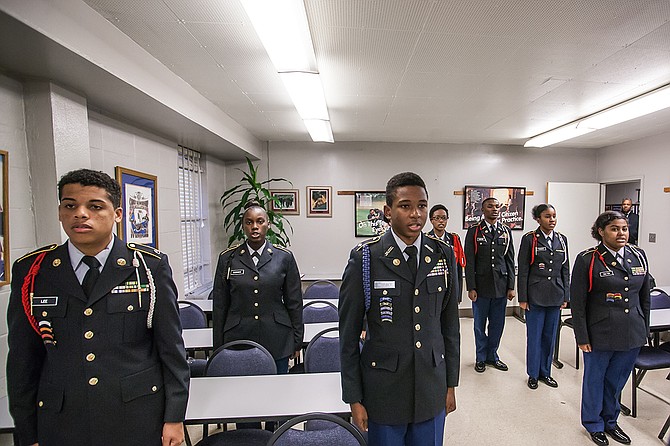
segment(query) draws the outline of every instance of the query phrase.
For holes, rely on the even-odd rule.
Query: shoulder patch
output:
[[[597,246],[593,247],[592,247],[585,250],[580,253],[579,256],[585,256],[594,252],[595,251],[597,251]]]
[[[132,242],[134,243],[127,243],[127,247],[132,250],[141,252],[143,254],[147,254],[160,259],[162,252],[155,248],[145,245]]]
[[[219,255],[222,255],[241,246],[241,243],[239,243],[230,246],[221,252]]]
[[[40,248],[29,253],[20,258],[15,262],[20,262],[25,259],[31,257],[40,253],[45,252],[51,251],[57,248],[59,244],[52,244]]]
[[[376,243],[377,242],[381,239],[381,236],[379,236],[369,239],[366,240],[358,244],[355,248],[356,251],[358,251],[364,247],[364,246]]]
[[[291,251],[285,247],[278,245],[274,245],[273,243],[272,247],[273,247],[288,253],[291,253]]]
[[[535,231],[529,231],[525,234],[524,234],[525,236],[530,235],[535,233]]]

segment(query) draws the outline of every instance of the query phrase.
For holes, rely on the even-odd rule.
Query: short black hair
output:
[[[545,210],[550,209],[555,209],[553,205],[547,203],[543,203],[538,205],[537,205],[532,208],[532,215],[534,219],[538,219]]]
[[[627,221],[626,217],[622,213],[618,211],[605,211],[598,216],[591,229],[591,233],[592,237],[601,242],[602,238],[598,231],[599,229],[603,229],[611,223],[616,220],[621,219]]]
[[[432,218],[435,212],[439,210],[444,210],[446,214],[446,217],[448,220],[449,216],[449,212],[447,208],[444,205],[440,204],[436,204],[430,209],[429,214],[429,218]]]
[[[245,203],[243,209],[244,207],[244,210],[242,216],[244,216],[248,210],[253,208],[257,208],[261,209],[267,216],[267,212],[266,210],[259,202],[254,200],[250,200]]]
[[[397,189],[401,187],[414,186],[422,187],[426,193],[427,198],[428,196],[428,192],[425,183],[421,177],[415,173],[411,172],[403,172],[395,175],[387,182],[385,193],[386,195],[386,204],[391,207],[396,196]]]
[[[493,200],[500,201],[496,198],[491,196],[489,196],[482,201],[481,205],[482,209],[487,201]]]
[[[104,189],[107,193],[109,199],[115,208],[121,207],[121,189],[117,181],[104,172],[87,169],[78,169],[69,172],[62,176],[58,184],[59,201],[62,200],[62,192],[65,185],[72,184],[80,184],[83,186],[94,186]]]

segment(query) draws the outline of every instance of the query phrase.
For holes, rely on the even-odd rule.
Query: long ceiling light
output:
[[[242,0],[242,4],[252,24],[285,86],[313,141],[318,142],[334,142],[322,84],[318,70],[303,0]],[[313,124],[307,124],[307,120],[326,121],[329,135],[312,133]]]
[[[611,107],[536,136],[526,142],[523,147],[544,147],[614,125],[630,120],[670,107],[670,84],[664,86]]]

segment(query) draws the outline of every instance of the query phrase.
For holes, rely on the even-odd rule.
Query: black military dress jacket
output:
[[[343,401],[347,403],[361,402],[366,407],[369,419],[380,424],[402,424],[420,422],[432,418],[445,409],[447,388],[457,386],[459,378],[460,344],[458,301],[454,284],[455,259],[451,248],[437,239],[422,235],[417,276],[413,279],[409,267],[390,230],[384,235],[364,242],[353,249],[344,273],[339,298],[341,366]],[[370,248],[370,306],[366,314],[362,255],[365,244]],[[359,343],[361,328],[367,314],[367,338],[360,352]]]
[[[8,316],[9,330],[9,352],[7,362],[7,375],[9,404],[21,446],[38,442],[42,446],[160,445],[163,423],[184,421],[188,396],[189,374],[181,332],[176,289],[167,257],[159,251],[142,245],[126,244],[115,238],[110,254],[88,300],[72,268],[66,244],[47,247],[19,259],[14,263]],[[32,311],[36,321],[44,331],[42,338],[33,328],[21,302],[24,279],[41,252],[46,252],[34,281]],[[141,252],[152,274],[156,289],[152,328],[147,328],[147,319],[151,310],[147,276],[143,267],[135,268],[133,264],[134,251]],[[138,294],[136,270],[140,275],[141,298]]]
[[[214,349],[234,340],[249,340],[257,342],[268,350],[276,360],[289,356],[302,348],[304,328],[302,320],[302,296],[300,275],[293,253],[283,248],[267,242],[256,266],[250,255],[246,243],[226,249],[220,254],[215,277],[213,293],[213,331]]]
[[[604,245],[600,244],[596,247],[582,252],[576,257],[571,280],[571,304],[575,336],[578,344],[590,344],[594,350],[609,351],[624,351],[643,346],[646,342],[649,331],[650,301],[650,277],[645,254],[641,249],[631,245],[625,246],[624,268]]]
[[[479,297],[496,298],[506,296],[507,291],[515,288],[515,270],[513,241],[510,229],[504,224],[497,222],[498,229],[494,235],[490,230],[483,219],[478,225],[473,226],[468,229],[465,241],[466,271],[466,286],[468,290],[476,290]]]
[[[551,246],[547,242],[545,234],[539,229],[526,233],[522,238],[519,250],[518,261],[518,302],[529,302],[531,306],[550,307],[560,306],[570,300],[570,279],[568,246],[567,237],[554,230]]]
[[[445,231],[444,235],[442,239],[445,243],[451,247],[454,252],[456,256],[456,274],[458,286],[458,290],[456,290],[456,296],[458,296],[458,300],[460,304],[462,294],[463,286],[463,271],[465,262],[465,258],[462,258],[460,263],[457,255],[456,244],[462,247],[462,243],[458,234]],[[429,230],[428,235],[438,238],[434,233],[434,230]]]

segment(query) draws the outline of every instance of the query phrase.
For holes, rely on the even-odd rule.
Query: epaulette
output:
[[[29,253],[20,258],[15,262],[20,262],[25,259],[33,256],[43,252],[48,252],[53,250],[57,248],[59,246],[56,244],[52,244],[40,248]]]
[[[445,245],[447,246],[451,246],[442,239],[437,237],[436,237],[433,235],[429,234],[425,234],[427,237],[435,241],[440,242]]]
[[[458,233],[452,232],[451,235],[456,238],[460,239],[460,237]]]
[[[132,250],[141,252],[143,254],[147,254],[159,259],[161,258],[162,252],[157,249],[150,246],[137,243],[127,243],[127,247]]]
[[[529,231],[525,234],[524,235],[524,236],[534,234],[535,232],[536,231],[533,230]]]
[[[364,247],[364,246],[372,244],[378,242],[381,238],[381,236],[379,236],[369,239],[366,240],[358,244],[355,249],[358,251]]]
[[[596,246],[589,248],[583,251],[578,255],[580,256],[585,256],[594,252],[595,251],[597,251],[597,246]]]
[[[273,244],[272,246],[275,248],[276,248],[288,253],[291,253],[291,251],[285,247],[284,246],[276,245]]]
[[[237,248],[242,244],[240,243],[238,243],[230,246],[224,250],[220,253],[220,256],[228,252]]]

